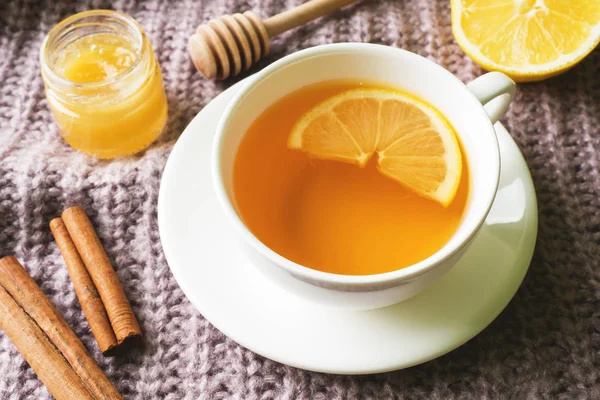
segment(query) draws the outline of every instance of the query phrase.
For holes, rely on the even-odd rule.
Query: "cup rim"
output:
[[[263,257],[295,276],[306,281],[332,285],[373,285],[410,280],[424,274],[440,265],[452,257],[468,244],[481,228],[491,208],[498,188],[500,175],[500,151],[493,125],[481,103],[456,76],[438,64],[410,51],[378,44],[364,43],[335,43],[315,46],[292,53],[274,62],[252,76],[250,81],[239,90],[227,106],[219,122],[212,150],[212,175],[217,197],[229,220],[247,243]],[[226,191],[222,177],[221,156],[230,116],[234,113],[238,105],[254,87],[269,78],[271,74],[284,67],[298,61],[320,55],[338,53],[363,53],[367,51],[402,52],[404,56],[420,62],[430,63],[449,79],[458,82],[474,101],[474,108],[487,122],[487,133],[493,136],[495,167],[490,173],[495,181],[488,193],[478,194],[481,205],[475,221],[461,241],[450,247],[446,245],[429,257],[409,266],[388,272],[369,275],[343,275],[316,270],[297,263],[281,255],[270,248],[254,235],[241,219]]]

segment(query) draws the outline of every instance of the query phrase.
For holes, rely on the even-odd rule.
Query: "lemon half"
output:
[[[594,49],[600,41],[600,0],[451,0],[452,28],[456,40],[466,54],[485,69],[503,72],[518,82],[541,80],[561,73],[573,67]]]

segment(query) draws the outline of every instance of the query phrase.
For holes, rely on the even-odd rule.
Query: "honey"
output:
[[[246,133],[239,147],[235,161],[233,179],[236,207],[244,222],[256,237],[277,253],[297,263],[320,271],[348,275],[368,275],[388,272],[406,267],[423,260],[440,250],[455,233],[462,220],[468,197],[469,185],[468,164],[463,156],[463,172],[456,197],[448,207],[417,195],[378,171],[375,155],[364,168],[343,162],[314,159],[301,152],[289,149],[287,145],[288,136],[297,120],[315,105],[345,90],[366,87],[361,82],[347,81],[331,81],[314,84],[292,93],[274,103],[255,120]]]
[[[114,11],[96,10],[77,14],[63,21],[52,29],[44,41],[41,51],[42,74],[45,84],[47,100],[63,138],[72,147],[85,153],[102,158],[112,158],[136,153],[146,148],[160,135],[166,123],[168,110],[160,69],[149,41],[139,24],[129,17]]]

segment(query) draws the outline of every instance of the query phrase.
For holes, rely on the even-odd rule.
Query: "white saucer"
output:
[[[530,173],[518,148],[504,127],[496,123],[502,156],[502,171],[499,191],[485,225],[466,255],[448,274],[416,297],[387,308],[369,311],[343,311],[326,308],[296,297],[277,287],[254,267],[237,244],[237,239],[216,199],[210,172],[211,147],[217,124],[227,104],[244,82],[240,82],[221,94],[203,109],[188,126],[174,147],[163,174],[158,203],[158,220],[164,252],[175,278],[193,305],[218,329],[243,346],[263,356],[282,363],[309,370],[342,374],[365,374],[401,369],[436,358],[458,347],[483,330],[506,306],[520,285],[532,258],[537,231],[537,204]]]

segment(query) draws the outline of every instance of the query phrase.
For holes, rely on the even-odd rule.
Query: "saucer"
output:
[[[502,170],[498,194],[484,225],[468,251],[452,270],[420,294],[396,305],[369,311],[353,311],[328,308],[295,296],[276,286],[249,261],[217,200],[211,174],[211,150],[218,122],[226,106],[248,78],[219,95],[194,118],[175,145],[164,170],[158,201],[158,223],[165,256],[176,280],[190,301],[210,323],[239,344],[267,358],[302,369],[337,374],[369,374],[406,368],[436,358],[458,347],[480,332],[498,316],[512,298],[524,278],[533,254],[537,231],[537,203],[532,180],[523,156],[505,128],[499,122],[495,125],[501,152]]]

